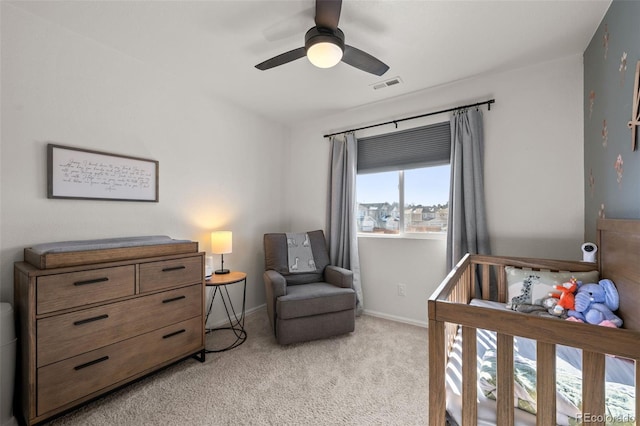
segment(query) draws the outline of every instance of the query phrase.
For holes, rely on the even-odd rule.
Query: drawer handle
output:
[[[108,318],[108,314],[104,314],[102,315],[85,319],[77,321],[74,322],[74,325],[80,325]]]
[[[185,332],[186,330],[184,329],[182,329],[171,333],[164,336],[163,335],[163,339],[166,339],[174,336]]]
[[[183,295],[172,298],[163,300],[162,303],[168,303],[183,299],[184,299],[187,297]]]
[[[186,267],[181,265],[182,266],[171,267],[163,268],[162,271],[163,272],[175,271],[176,270],[186,269]]]
[[[105,277],[101,278],[74,282],[74,286],[78,286],[92,284],[103,282],[105,282],[109,280],[109,278]]]
[[[75,370],[80,370],[85,368],[99,363],[105,361],[109,359],[109,356],[104,356],[102,357],[97,359],[74,367]]]

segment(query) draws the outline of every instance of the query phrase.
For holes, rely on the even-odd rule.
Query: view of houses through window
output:
[[[407,170],[365,174],[358,174],[356,184],[358,206],[357,213],[358,232],[370,234],[439,233],[446,233],[448,220],[448,209],[450,173],[450,165],[441,165]]]

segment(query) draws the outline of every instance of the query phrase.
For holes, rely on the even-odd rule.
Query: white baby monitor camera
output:
[[[596,257],[597,247],[594,243],[586,242],[581,247],[583,254],[583,262],[588,262],[595,263],[596,261]]]

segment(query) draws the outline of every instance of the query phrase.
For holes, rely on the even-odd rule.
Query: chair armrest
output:
[[[268,270],[263,273],[263,278],[265,285],[266,301],[268,316],[273,330],[276,331],[276,302],[277,298],[286,294],[286,280],[281,274],[273,270]]]
[[[353,272],[344,268],[338,267],[333,265],[329,265],[325,268],[324,275],[325,281],[331,284],[344,288],[353,288]]]
[[[263,277],[264,281],[267,286],[267,291],[273,299],[285,295],[287,286],[285,278],[281,274],[276,271],[272,270],[268,270],[264,272]]]

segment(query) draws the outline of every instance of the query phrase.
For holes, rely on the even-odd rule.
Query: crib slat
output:
[[[504,265],[499,265],[501,266],[497,266],[498,280],[498,301],[505,303],[507,302],[507,293],[508,295],[507,287],[506,274]]]
[[[587,414],[591,416],[603,416],[606,414],[605,409],[605,354],[583,350],[583,360],[582,383],[583,415]],[[604,425],[604,422],[590,422],[594,425]]]
[[[469,286],[471,298],[475,298],[477,297],[476,292],[476,288],[477,264],[473,263],[471,263],[469,269],[468,267],[468,271],[470,274],[470,281]]]
[[[556,422],[556,348],[555,344],[547,343],[537,341],[537,407],[536,424],[539,426],[558,424]]]
[[[429,367],[429,425],[445,425],[446,400],[445,381],[446,356],[445,353],[445,331],[444,322],[429,320],[428,330],[429,338],[429,355],[428,359]]]
[[[482,298],[485,300],[490,300],[490,270],[491,266],[487,264],[483,264],[482,267]]]
[[[467,303],[470,301],[471,297],[470,278],[471,278],[470,273],[470,268],[467,268],[464,275],[464,281],[463,281],[461,286],[459,286],[463,289],[464,293],[464,299],[463,303]]]
[[[497,333],[497,419],[499,425],[514,426],[514,364],[513,341],[513,336]]]
[[[476,344],[477,340],[476,329],[471,327],[462,327],[462,375],[463,379],[462,386],[462,397],[463,403],[462,420],[463,426],[473,426],[477,424],[477,348]]]

